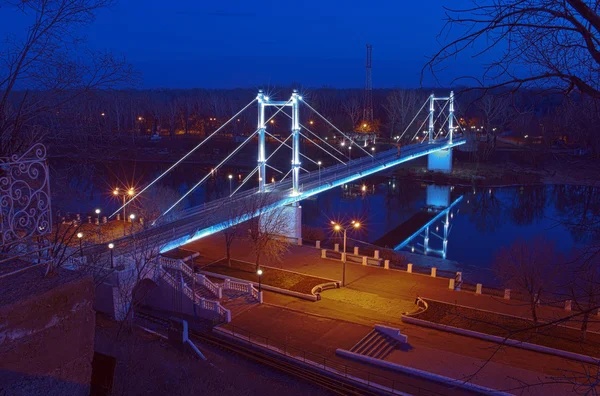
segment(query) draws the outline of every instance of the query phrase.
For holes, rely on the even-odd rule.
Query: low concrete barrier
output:
[[[408,343],[408,339],[407,335],[402,335],[399,329],[390,327],[388,326],[375,324],[375,329],[384,334],[400,342],[405,344]]]
[[[446,325],[430,322],[406,315],[402,315],[401,319],[403,322],[453,333],[465,336],[476,338],[501,344],[553,355],[582,362],[596,365],[600,364],[600,359],[593,357],[574,353],[553,348],[525,342],[487,334]]]
[[[336,349],[336,354],[348,358],[372,365],[373,365],[425,379],[431,381],[448,385],[491,396],[510,396],[510,394],[481,386],[467,382],[424,371],[383,360],[370,357],[352,352],[342,349]]]

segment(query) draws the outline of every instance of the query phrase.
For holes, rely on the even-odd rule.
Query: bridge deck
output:
[[[270,197],[269,201],[265,206],[238,218],[232,224],[231,209],[243,206],[256,199],[257,188],[239,193],[232,197],[228,197],[209,202],[180,212],[141,232],[136,234],[134,238],[128,236],[115,241],[115,251],[122,251],[136,245],[134,240],[144,240],[146,244],[159,245],[162,252],[170,250],[202,237],[212,234],[266,212],[304,199],[330,189],[390,168],[401,163],[438,151],[451,148],[465,143],[465,139],[455,139],[451,144],[446,138],[426,144],[419,143],[403,147],[399,157],[396,148],[381,152],[373,157],[367,156],[334,166],[307,173],[300,177],[300,192],[296,195],[292,195],[291,179],[268,184],[266,188]]]

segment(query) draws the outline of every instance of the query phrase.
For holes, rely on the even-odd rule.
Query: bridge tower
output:
[[[449,97],[440,97],[436,98],[433,93],[430,96],[429,122],[428,129],[428,143],[435,143],[434,137],[435,127],[435,101],[437,100],[448,101],[447,105],[449,106],[448,125],[448,140],[452,144],[453,132],[454,104],[454,95],[451,91]],[[428,155],[428,169],[444,173],[452,173],[452,148],[448,148],[448,149],[436,151]],[[442,115],[441,113],[438,118]]]
[[[293,194],[295,195],[299,194],[300,158],[300,146],[299,135],[300,131],[299,110],[299,102],[301,98],[296,90],[294,90],[291,97],[292,111],[292,129],[291,127],[292,135],[292,182]]]
[[[266,128],[265,123],[265,103],[268,98],[264,94],[262,90],[259,90],[257,95],[258,107],[258,123],[257,127],[258,131],[258,158],[257,156],[259,179],[259,192],[265,192],[266,168],[265,143],[265,132]]]

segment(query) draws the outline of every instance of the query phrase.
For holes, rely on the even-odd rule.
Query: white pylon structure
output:
[[[449,101],[449,109],[448,128],[448,132],[449,142],[451,145],[453,138],[453,133],[454,127],[453,123],[454,117],[454,92],[452,91],[450,92]]]
[[[299,195],[300,161],[300,132],[299,105],[302,98],[295,89],[291,97],[288,101],[273,101],[260,90],[257,97],[258,107],[258,159],[259,185],[259,192],[265,192],[266,170],[266,158],[265,135],[266,131],[265,114],[265,107],[272,106],[279,108],[284,107],[292,107],[292,125],[291,129],[292,135],[292,158],[291,163],[292,185],[292,195]]]

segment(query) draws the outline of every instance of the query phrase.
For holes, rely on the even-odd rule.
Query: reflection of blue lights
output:
[[[394,248],[394,250],[400,250],[410,243],[412,239],[413,239],[419,235],[428,227],[437,221],[463,199],[463,196],[458,197],[449,207],[442,211],[427,223],[409,237],[404,241]]]

